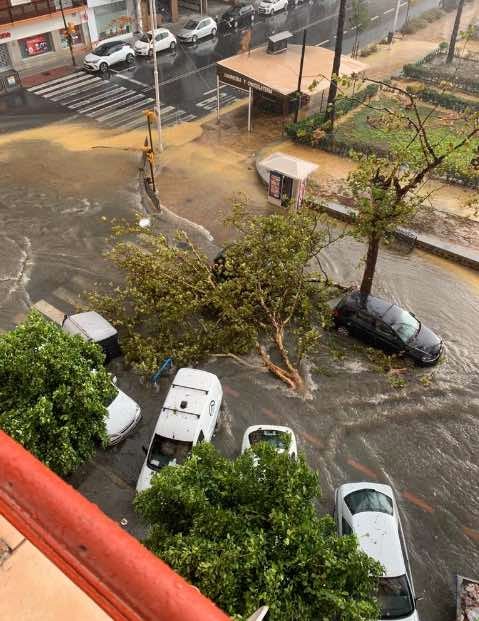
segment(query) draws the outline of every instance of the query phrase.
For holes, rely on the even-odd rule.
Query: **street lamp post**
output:
[[[401,0],[397,0],[394,18],[393,26],[392,30],[393,36],[396,31],[398,22],[399,13],[401,4]]]
[[[149,0],[152,37],[152,47],[153,55],[154,73],[155,95],[155,110],[158,139],[158,151],[163,152],[162,139],[161,114],[160,107],[158,65],[155,46],[156,36],[156,0]]]

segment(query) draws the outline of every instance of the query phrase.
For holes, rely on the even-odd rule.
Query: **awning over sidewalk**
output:
[[[255,90],[282,98],[289,98],[297,94],[299,72],[302,46],[289,44],[286,50],[279,54],[268,54],[265,48],[258,48],[225,59],[217,62],[217,74],[220,81],[248,91],[250,87]],[[301,93],[316,93],[328,88],[333,64],[334,52],[323,47],[311,46],[306,46],[301,87]],[[361,74],[367,69],[366,64],[342,55],[340,71],[341,75]],[[314,88],[309,87],[316,81]]]

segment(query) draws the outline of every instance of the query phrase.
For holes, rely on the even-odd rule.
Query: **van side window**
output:
[[[205,438],[205,437],[202,430],[201,429],[198,437],[197,443],[203,442]]]

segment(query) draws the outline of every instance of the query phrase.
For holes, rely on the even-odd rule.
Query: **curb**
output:
[[[454,243],[443,240],[433,235],[419,233],[413,230],[399,227],[393,233],[395,238],[399,241],[408,243],[412,249],[417,248],[479,271],[479,252]],[[356,210],[342,204],[333,202],[326,202],[324,205],[324,211],[329,215],[345,222],[352,223],[356,216]],[[264,157],[262,152],[259,157],[255,157],[255,165],[258,175],[263,183],[268,187],[268,171],[259,164],[259,159]]]

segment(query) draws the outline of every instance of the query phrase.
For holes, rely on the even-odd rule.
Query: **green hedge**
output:
[[[425,87],[417,90],[408,86],[407,90],[420,99],[440,106],[447,109],[450,109],[462,112],[468,109],[476,112],[479,111],[479,102],[476,102],[459,97],[449,92],[441,92]]]
[[[286,126],[286,134],[296,141],[305,144],[312,144],[314,141],[314,132],[323,125],[325,118],[325,112],[316,113],[297,123],[292,123]],[[375,96],[380,88],[375,84],[369,84],[367,87],[359,91],[352,97],[344,97],[337,100],[336,105],[336,116],[339,117],[351,111],[360,105],[365,101]]]
[[[436,67],[425,67],[424,65],[432,60],[438,55],[445,55],[444,49],[438,48],[432,52],[413,64],[408,64],[403,67],[403,75],[414,79],[418,79],[426,83],[439,84],[447,83],[449,85],[474,94],[479,93],[479,83],[476,79],[463,77],[456,75],[454,77],[442,71],[440,66]]]

